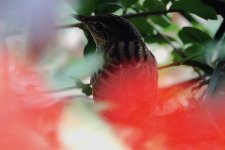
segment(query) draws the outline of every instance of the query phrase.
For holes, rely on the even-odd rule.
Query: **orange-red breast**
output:
[[[143,38],[136,28],[127,20],[121,17],[113,15],[89,16],[74,15],[75,18],[85,24],[92,35],[97,47],[97,52],[103,53],[104,61],[103,67],[92,77],[91,82],[93,89],[93,97],[96,102],[108,102],[112,108],[104,112],[104,114],[110,121],[134,122],[142,119],[152,114],[156,106],[157,96],[157,83],[158,77],[156,60],[145,44]]]

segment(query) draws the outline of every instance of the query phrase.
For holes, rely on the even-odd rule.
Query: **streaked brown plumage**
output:
[[[97,52],[103,53],[105,62],[102,69],[92,77],[93,96],[95,101],[100,102],[107,102],[111,104],[112,109],[105,112],[104,113],[107,118],[114,121],[124,121],[122,122],[136,121],[142,119],[153,112],[154,110],[157,99],[157,80],[158,76],[157,71],[157,64],[153,55],[146,46],[142,37],[138,31],[130,22],[123,18],[113,15],[91,16],[89,17],[77,15],[73,17],[83,22],[87,26],[95,41],[97,48]]]

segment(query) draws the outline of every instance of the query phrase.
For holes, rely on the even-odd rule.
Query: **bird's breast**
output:
[[[157,67],[155,59],[147,59],[149,60],[136,61],[132,62],[128,61],[124,62],[119,65],[107,65],[96,77],[95,81],[92,86],[93,86],[93,97],[96,102],[105,102],[111,105],[111,109],[105,112],[106,116],[112,119],[121,118],[125,118],[128,116],[132,116],[134,117],[151,111],[155,105],[157,98],[157,77],[158,79],[157,71]]]

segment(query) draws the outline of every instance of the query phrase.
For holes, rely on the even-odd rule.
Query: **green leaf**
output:
[[[97,14],[112,13],[116,11],[121,8],[122,8],[122,5],[119,3],[102,3],[104,4],[99,4],[96,9],[95,12]]]
[[[148,35],[152,35],[154,30],[153,28],[147,21],[144,17],[139,17],[138,18],[134,18],[128,19],[138,28],[139,32],[143,35],[142,36]]]
[[[78,14],[85,15],[91,15],[91,14],[95,9],[96,5],[95,0],[67,0],[67,1],[71,6]]]
[[[207,33],[200,30],[196,28],[192,27],[183,27],[181,31],[178,34],[178,35],[184,44],[191,43],[197,43],[204,44],[210,41],[211,40],[213,39],[207,34]]]
[[[185,65],[199,68],[200,69],[206,73],[206,74],[211,75],[213,71],[213,69],[209,66],[207,64],[200,62],[202,61],[198,61],[191,59],[190,60],[186,60],[186,61],[182,63]],[[179,55],[174,51],[171,53],[174,59],[173,61],[176,62],[180,62],[185,59],[179,56],[181,55]]]
[[[164,41],[166,40],[160,36],[162,35],[156,34],[154,35],[146,36],[144,37],[145,41],[145,42],[150,43],[151,43],[166,44],[167,42],[168,41]],[[168,40],[172,42],[177,41],[175,39],[169,36],[163,35],[166,36]]]
[[[96,45],[94,41],[88,41],[88,42],[84,49],[84,56],[86,56],[92,53],[96,50]]]
[[[215,10],[211,7],[201,2],[201,0],[178,0],[180,1],[176,1],[171,5],[170,9],[181,10],[189,12],[199,16],[200,17],[204,18],[205,19],[217,19],[217,14]]]
[[[87,55],[93,53],[96,49],[96,45],[90,33],[90,32],[85,30],[84,32],[88,41],[88,42],[84,49],[84,56],[89,56]]]
[[[176,51],[172,51],[172,53],[171,53],[173,57],[173,61],[175,62],[179,62],[183,60],[183,59]]]
[[[129,7],[134,4],[138,2],[138,0],[120,0],[123,6],[127,8],[128,7]]]
[[[92,89],[90,84],[85,84],[79,79],[77,79],[76,82],[76,88],[80,88],[85,95],[88,96],[92,95]]]
[[[171,1],[169,0],[162,0],[165,5],[169,3]]]
[[[102,3],[116,3],[121,1],[119,0],[104,0],[105,1],[103,2],[103,0],[99,0],[95,0],[98,5],[102,4]]]
[[[195,60],[200,62],[205,63],[205,58],[203,54],[204,54],[204,47],[202,45],[198,44],[193,44],[195,45],[192,45],[188,47],[184,50],[185,55],[189,58],[191,58],[191,60]]]
[[[169,20],[170,19],[165,16],[152,16],[150,17],[153,22],[158,25],[164,28],[167,27],[171,25],[171,21]]]
[[[162,1],[158,0],[145,0],[143,4],[143,8],[144,6],[147,10],[151,11],[155,11],[166,10],[166,7]]]
[[[213,71],[213,68],[212,68],[206,64],[204,63],[202,63],[198,61],[192,60],[190,60],[185,62],[182,64],[186,65],[199,68],[200,69],[206,73],[207,75],[211,75]]]

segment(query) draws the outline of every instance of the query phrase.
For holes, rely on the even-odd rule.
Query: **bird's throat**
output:
[[[141,41],[122,41],[116,42],[111,44],[111,46],[105,50],[105,55],[106,61],[117,62],[123,62],[128,60],[132,60],[145,59],[147,56],[149,52],[146,46],[143,41],[139,40]]]

